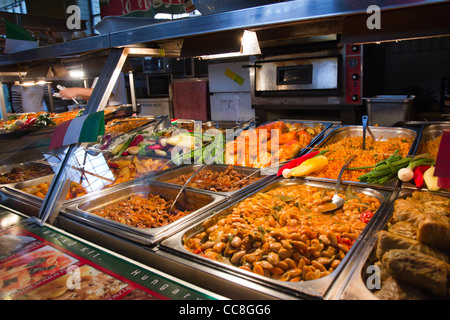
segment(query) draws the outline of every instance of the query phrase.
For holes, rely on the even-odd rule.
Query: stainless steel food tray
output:
[[[134,181],[138,181],[143,179],[147,179],[153,176],[170,170],[170,168],[162,170],[150,171],[136,178],[113,186],[107,187],[113,181],[108,179],[107,174],[97,174],[94,172],[101,172],[100,166],[95,168],[95,170],[83,170],[80,168],[75,168],[77,176],[76,181],[77,183],[81,176],[85,184],[85,189],[90,193],[94,193],[100,191],[105,188],[115,188],[122,185],[126,185]],[[22,190],[23,188],[28,187],[42,183],[48,182],[51,183],[55,174],[53,174],[42,177],[22,182],[19,182],[3,185],[5,194],[16,196],[22,199],[25,199],[35,205],[41,206],[43,199],[23,191]],[[164,158],[144,156],[129,156],[119,159],[122,160],[131,160],[135,157],[146,159],[166,160]],[[78,201],[85,196],[80,196],[80,197],[64,201],[63,204],[65,206]],[[113,175],[105,161],[103,165],[106,167],[106,170],[112,178]]]
[[[256,274],[242,270],[229,264],[223,263],[192,253],[183,247],[183,239],[191,237],[200,232],[205,231],[204,223],[208,224],[209,221],[215,222],[222,217],[228,215],[242,200],[228,202],[215,209],[212,213],[209,212],[199,219],[192,225],[188,228],[168,238],[160,243],[161,250],[165,250],[185,257],[191,261],[195,261],[201,264],[211,268],[211,274],[216,269],[234,274],[254,282],[307,299],[322,299],[344,266],[352,261],[354,252],[365,240],[366,234],[369,233],[372,225],[378,219],[383,218],[380,215],[392,192],[385,190],[377,190],[352,186],[352,189],[357,192],[362,192],[372,195],[380,200],[381,205],[373,219],[368,224],[358,238],[337,269],[326,277],[315,280],[293,283],[295,282],[285,282],[260,276]],[[265,192],[277,187],[300,184],[333,189],[336,185],[324,182],[307,181],[300,179],[278,179],[271,183],[252,192],[249,196],[253,195],[260,192]],[[340,186],[343,191],[348,186]]]
[[[389,138],[398,137],[412,138],[413,142],[409,151],[408,154],[413,154],[415,153],[417,141],[420,134],[415,129],[388,127],[370,127],[370,131],[376,140],[385,140]],[[363,129],[362,126],[341,126],[343,127],[338,127],[333,130],[316,145],[317,148],[325,148],[329,145],[338,142],[340,139],[348,137],[362,137],[363,133]],[[365,183],[357,181],[343,181],[343,182],[355,185],[366,187],[391,190],[395,188],[399,185],[399,179],[396,178],[392,178],[383,185]],[[334,182],[337,180],[335,179],[307,176],[307,179],[318,181],[329,181]],[[370,136],[368,131],[366,136]]]
[[[368,268],[374,264],[377,243],[378,239],[378,232],[385,229],[392,216],[394,209],[393,205],[395,200],[408,197],[415,191],[413,190],[402,189],[392,194],[391,200],[391,204],[386,208],[385,213],[377,222],[373,227],[371,233],[367,235],[365,244],[359,248],[356,258],[352,265],[348,265],[347,276],[344,278],[336,282],[335,286],[336,286],[330,298],[337,300],[379,300],[368,287],[368,284],[373,286],[374,279],[368,279],[368,277],[375,276],[374,271]]]
[[[434,124],[429,124],[423,129],[422,133],[418,142],[416,153],[417,154],[421,153],[421,150],[425,144],[429,141],[437,138],[442,135],[444,130],[450,130],[450,123],[432,123]],[[413,182],[402,182],[402,188],[413,189],[417,189]],[[435,192],[437,193],[445,195],[450,195],[450,190],[441,189]]]
[[[36,160],[38,161],[31,161],[15,164],[8,165],[4,165],[0,166],[0,174],[3,174],[9,172],[14,168],[16,168],[28,165],[36,165],[45,168],[53,169],[50,171],[54,172],[54,166],[57,164],[52,164],[45,162],[47,161],[40,160]],[[13,183],[0,183],[0,186],[3,186],[18,183],[20,182],[15,182]],[[26,180],[28,181],[32,181],[40,178],[35,178],[34,179]]]
[[[26,201],[39,207],[42,205],[44,199],[29,193],[22,191],[23,188],[28,187],[42,183],[46,182],[51,183],[54,177],[54,173],[50,175],[44,176],[36,179],[30,180],[23,182],[19,182],[7,185],[4,186],[4,193],[22,201]],[[67,204],[78,200],[84,196],[80,196],[80,197],[64,201],[63,204]]]
[[[253,189],[274,179],[274,175],[263,175],[263,170],[252,168],[246,167],[234,166],[233,169],[240,173],[247,175],[251,175],[260,179],[238,190],[226,192],[218,192],[207,190],[203,190],[207,192],[211,192],[223,195],[228,197],[232,197],[239,193],[239,194],[246,193]],[[198,164],[199,165],[187,165],[176,168],[173,169],[152,178],[158,182],[166,183],[176,185],[178,184],[169,183],[168,181],[172,179],[180,176],[184,174],[188,174],[196,172],[202,165]],[[221,172],[225,171],[229,165],[221,164],[212,164],[207,166],[202,170],[209,170]],[[199,190],[200,189],[188,187],[186,188]]]
[[[132,194],[146,194],[151,193],[159,195],[167,200],[174,200],[181,188],[170,185],[153,182],[147,183],[141,182],[130,184],[121,188],[115,188],[111,190],[105,190],[91,195],[87,195],[84,199],[64,208],[60,214],[94,227],[100,230],[109,232],[124,238],[144,244],[151,245],[180,230],[198,215],[216,206],[227,199],[226,197],[196,190],[185,190],[180,196],[177,203],[185,208],[194,211],[189,214],[165,226],[156,228],[140,228],[134,227],[95,215],[91,211],[105,206],[112,203],[126,199]]]

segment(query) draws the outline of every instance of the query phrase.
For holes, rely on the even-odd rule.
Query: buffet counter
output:
[[[431,192],[424,185],[420,189],[411,181],[402,183],[397,176],[398,168],[383,175],[383,182],[378,179],[367,180],[380,163],[393,168],[399,163],[412,160],[425,151],[427,162],[435,159],[431,148],[449,124],[443,123],[406,124],[401,127],[369,127],[363,151],[363,126],[343,126],[338,124],[295,120],[278,120],[251,127],[235,126],[233,138],[226,140],[219,139],[224,131],[218,122],[214,128],[206,126],[197,131],[190,130],[194,120],[181,120],[177,123],[153,119],[140,126],[116,134],[106,133],[95,142],[78,149],[73,166],[77,176],[65,199],[52,224],[42,223],[40,209],[45,198],[44,182],[52,182],[52,170],[59,164],[41,159],[33,164],[41,175],[24,175],[8,166],[3,169],[5,179],[20,176],[23,181],[6,181],[1,188],[3,209],[7,217],[19,215],[20,223],[13,227],[3,227],[3,232],[14,230],[50,241],[45,235],[60,232],[70,240],[72,236],[84,246],[88,243],[108,253],[109,265],[100,265],[100,270],[114,276],[124,260],[132,259],[131,263],[165,276],[177,285],[185,285],[201,299],[275,299],[280,300],[303,299],[399,299],[418,291],[413,297],[447,299],[446,283],[435,279],[432,287],[441,286],[439,291],[431,291],[427,284],[415,283],[413,275],[402,278],[394,266],[397,261],[400,267],[418,251],[423,255],[422,259],[446,278],[447,242],[442,245],[428,235],[432,229],[445,237],[449,212],[447,188]],[[291,167],[292,175],[285,175],[281,167],[314,152],[321,153],[327,160],[327,165],[299,177]],[[328,214],[321,211],[332,198],[340,169],[352,154],[352,161],[342,177],[338,194],[346,200],[343,208]],[[266,133],[268,128],[272,136],[264,135],[267,147],[272,139],[276,139],[278,148],[270,149],[260,158],[249,152],[254,144],[250,136],[255,133]],[[381,270],[382,261],[398,251],[405,256],[392,257],[390,280],[386,283],[385,272],[373,274],[372,269]],[[416,204],[417,215],[413,217],[397,212],[399,199]],[[189,143],[189,152],[179,153],[180,162],[174,161],[172,150],[186,139]],[[119,272],[118,278],[134,289],[141,284]],[[419,215],[427,215],[426,207],[441,212],[442,221]],[[217,146],[231,146],[212,158],[204,157]],[[122,288],[110,298],[121,298],[133,291]],[[156,298],[176,299],[180,296],[161,296],[142,288]],[[417,223],[423,218],[432,226],[423,227]],[[234,161],[227,164],[214,163],[211,159]],[[77,251],[71,252],[79,259],[87,259]],[[283,162],[276,162],[276,155],[284,154]],[[126,143],[135,139],[141,137],[135,146]],[[370,286],[371,276],[377,277],[374,286]],[[66,274],[70,263],[61,267]],[[57,247],[62,253],[71,248]],[[405,280],[408,285],[406,289],[401,285]]]
[[[1,246],[0,259],[1,299],[6,300],[188,300],[207,300],[224,299],[224,297],[205,290],[189,283],[173,277],[165,273],[141,264],[117,253],[105,249],[58,228],[48,225],[40,226],[22,214],[2,206],[0,206],[0,240]]]

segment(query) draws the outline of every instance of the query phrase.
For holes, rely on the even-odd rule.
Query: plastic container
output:
[[[413,112],[413,101],[416,96],[396,95],[380,95],[370,98],[363,98],[366,104],[368,117],[368,125],[391,126],[398,122],[411,120]]]

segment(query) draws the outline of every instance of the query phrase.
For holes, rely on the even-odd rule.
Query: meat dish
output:
[[[238,190],[259,180],[261,178],[255,175],[249,177],[248,175],[239,172],[234,169],[232,165],[228,165],[225,171],[209,170],[202,170],[196,174],[188,184],[189,187],[218,192],[228,192]],[[166,182],[180,185],[184,185],[186,182],[194,173],[194,172],[186,174],[183,174],[178,177],[166,181]]]
[[[173,207],[172,212],[168,212],[174,200],[166,200],[159,195],[150,193],[151,194],[132,194],[125,199],[122,199],[98,209],[92,210],[91,213],[109,219],[137,228],[155,228],[164,226],[173,222],[191,213],[189,210],[179,210]]]
[[[2,173],[0,176],[0,184],[6,184],[18,182],[26,181],[37,178],[52,174],[53,172],[51,167],[37,164],[29,163],[12,168],[9,172]]]
[[[335,191],[306,185],[298,184],[276,187],[266,192],[260,192],[243,200],[231,209],[231,213],[214,217],[203,223],[203,230],[184,239],[184,247],[190,252],[263,276],[282,281],[290,281],[294,282],[312,280],[324,277],[336,270],[365,227],[367,222],[362,220],[361,216],[370,211],[374,214],[381,204],[378,198],[361,193],[357,193],[349,189],[341,196],[347,200],[344,206],[333,214],[323,214],[319,212],[322,206],[331,200]]]
[[[450,198],[426,192],[415,191],[405,198],[400,198],[395,201],[393,215],[386,229],[379,232],[375,255],[375,264],[381,269],[381,288],[373,292],[379,299],[428,299],[433,298],[446,299],[450,298],[450,288],[449,284],[450,274]]]

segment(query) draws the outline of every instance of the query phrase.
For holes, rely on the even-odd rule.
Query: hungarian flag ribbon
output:
[[[450,163],[450,130],[444,130],[439,147],[437,156],[436,160],[435,171],[434,175],[438,177],[438,186],[442,188],[450,188],[450,168],[448,164]]]
[[[63,122],[56,127],[52,135],[49,147],[49,149],[53,149],[77,143],[92,142],[97,141],[99,135],[103,135],[105,132],[104,111],[99,111],[94,113],[74,118],[74,119]]]

